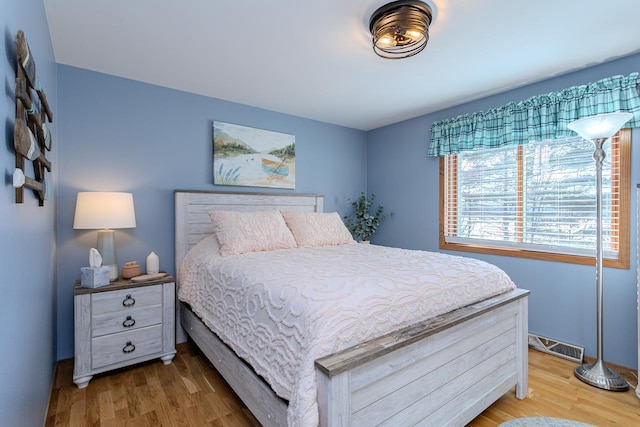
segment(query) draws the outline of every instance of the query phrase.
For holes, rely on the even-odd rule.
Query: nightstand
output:
[[[86,387],[95,374],[127,366],[160,357],[164,364],[170,364],[175,355],[175,279],[169,275],[162,278],[145,282],[133,282],[129,280],[118,280],[99,288],[82,288],[79,281],[75,284],[74,295],[75,337],[75,353],[73,381],[80,388]]]

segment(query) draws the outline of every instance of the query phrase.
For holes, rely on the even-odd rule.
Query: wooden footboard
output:
[[[527,307],[528,291],[516,290],[455,311],[411,327],[316,361],[318,386],[318,400],[321,426],[421,425],[454,426],[465,425],[515,385],[517,398],[523,399],[527,393]]]
[[[516,396],[522,400],[527,394],[527,302],[529,291],[518,289],[362,344],[316,361],[320,426],[422,425],[455,426],[465,425],[516,385]],[[186,305],[182,303],[181,322],[184,329],[261,423],[266,426],[286,426],[287,403],[276,396],[267,384],[208,329]]]

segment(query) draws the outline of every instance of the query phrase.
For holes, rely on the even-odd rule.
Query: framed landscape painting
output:
[[[295,189],[295,136],[286,134],[228,123],[213,121],[213,179],[215,185],[225,185]]]

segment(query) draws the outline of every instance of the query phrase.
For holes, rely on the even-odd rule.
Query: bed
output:
[[[402,319],[406,324],[390,330],[370,328],[357,333],[364,338],[347,346],[336,346],[337,350],[325,353],[328,347],[310,346],[319,349],[311,364],[313,381],[293,379],[294,383],[312,383],[311,388],[295,389],[290,396],[280,389],[279,378],[275,377],[241,347],[232,349],[226,344],[237,345],[223,329],[215,333],[210,330],[218,323],[197,309],[197,304],[178,303],[180,323],[189,337],[202,351],[261,423],[267,426],[303,425],[339,426],[356,425],[465,425],[514,386],[517,399],[523,399],[527,393],[527,309],[528,291],[514,288],[436,315],[425,314],[417,321]],[[256,212],[260,211],[323,212],[323,197],[318,195],[237,193],[176,190],[175,195],[175,239],[176,272],[180,279],[183,262],[211,240],[214,228],[209,211]],[[306,259],[315,259],[326,264],[314,274],[291,279],[300,281],[321,280],[328,265],[346,255],[364,258],[397,257],[395,262],[400,263],[441,262],[448,255],[379,247],[354,243],[340,247],[280,249],[270,254],[259,253],[232,256],[236,263],[225,267],[224,277],[240,276],[244,281],[249,273],[239,273],[241,267],[264,272],[271,265],[282,271],[281,259],[287,258],[303,265]],[[361,270],[353,281],[363,280],[367,273]],[[496,268],[483,262],[482,267],[495,272]],[[302,371],[307,372],[309,365],[301,361]],[[279,360],[288,356],[284,354],[270,358]],[[348,305],[349,298],[335,300]],[[298,341],[304,341],[306,334],[300,334]],[[298,354],[295,345],[290,353]],[[313,410],[309,411],[308,402],[312,402]],[[269,334],[269,341],[278,339]]]

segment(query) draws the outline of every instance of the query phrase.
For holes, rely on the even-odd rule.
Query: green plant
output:
[[[379,206],[372,211],[375,198],[374,194],[368,196],[363,192],[358,199],[351,202],[354,211],[349,215],[344,215],[345,224],[355,239],[363,241],[368,241],[378,229],[381,223],[388,215],[383,215],[383,207]]]

